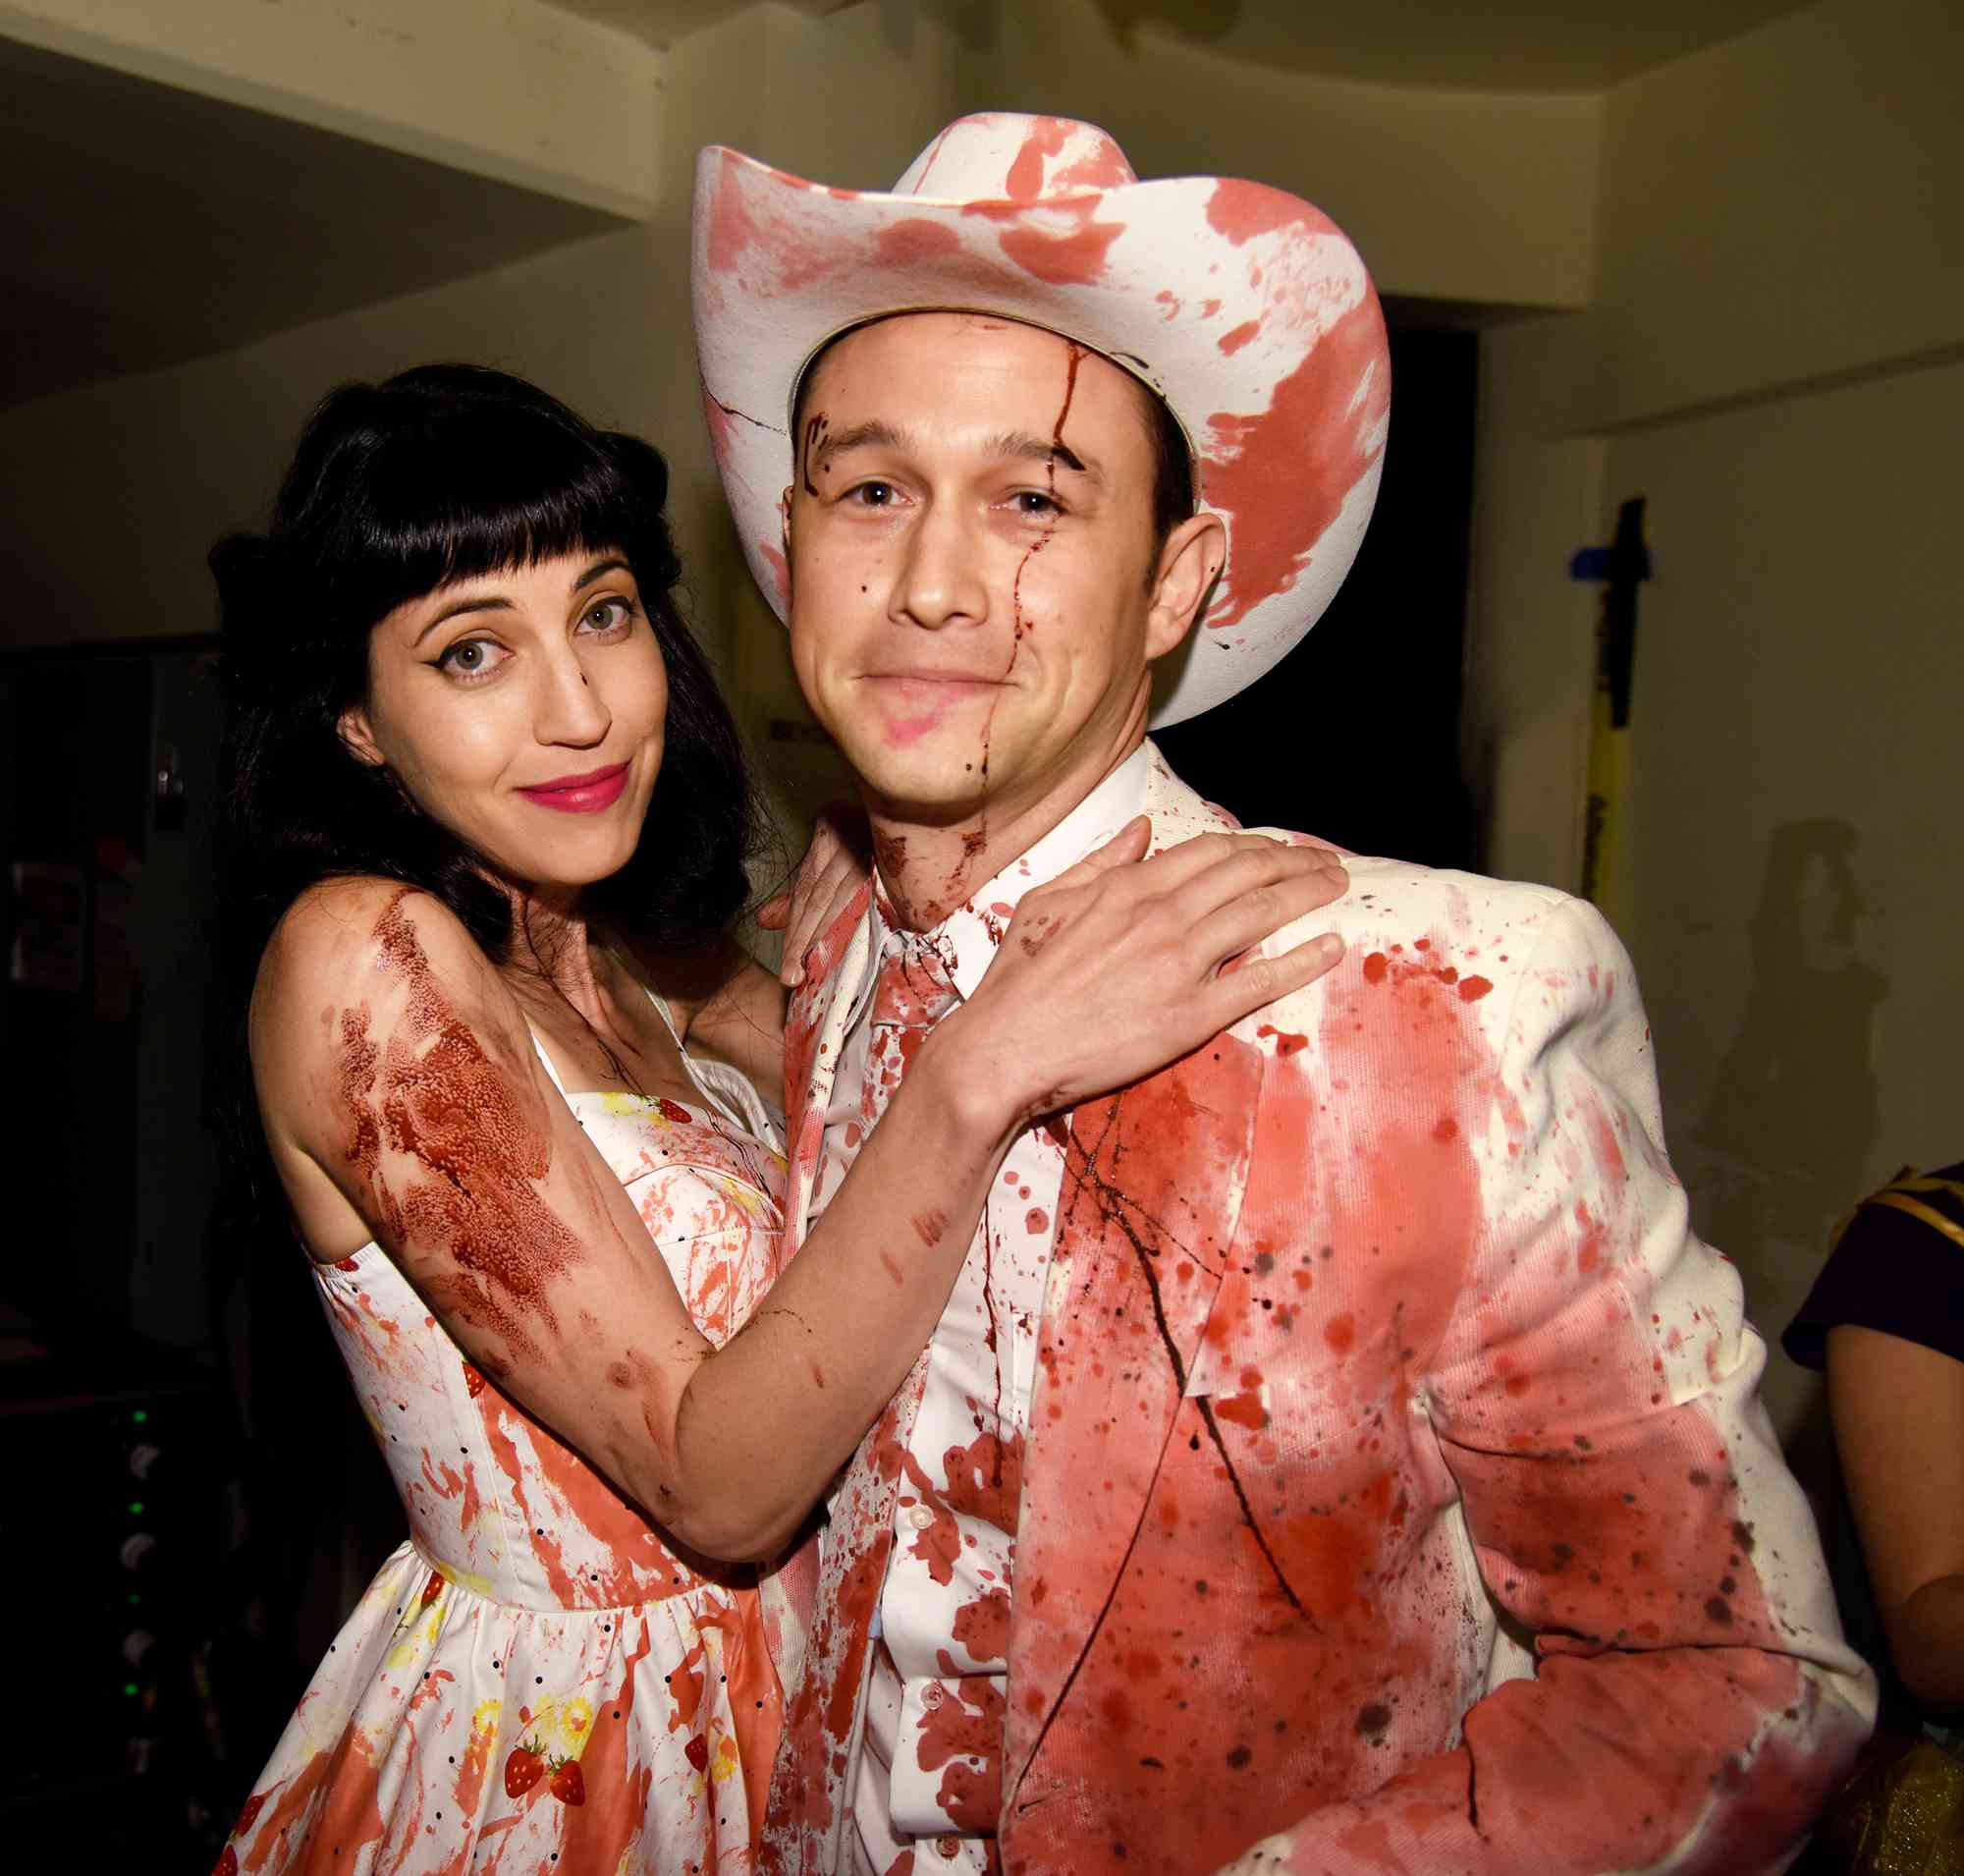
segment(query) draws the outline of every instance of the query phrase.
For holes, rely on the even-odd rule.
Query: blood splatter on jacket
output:
[[[1696,1239],[1664,1148],[1649,1032],[1626,956],[1593,909],[1555,891],[1359,858],[1345,897],[1271,946],[1334,927],[1348,945],[1339,966],[1152,1078],[1073,1112],[1023,1465],[1009,1625],[1001,1860],[1008,1871],[1595,1872],[1668,1869],[1733,1876],[1781,1868],[1872,1724],[1873,1679],[1841,1637],[1813,1521],[1755,1399],[1764,1357],[1731,1265]],[[860,1447],[834,1506],[803,1683],[791,1703],[766,1819],[765,1866],[817,1873],[842,1867],[870,1628],[888,1562],[912,1389],[905,1387]],[[793,1004],[788,1067],[791,1158],[786,1255],[802,1234],[844,1013],[830,996],[864,924],[848,911]],[[1148,800],[1158,847],[1225,824],[1156,759]]]

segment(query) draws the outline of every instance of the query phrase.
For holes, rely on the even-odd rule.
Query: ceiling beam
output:
[[[532,0],[0,0],[0,35],[631,219],[649,217],[661,193],[659,121],[667,56],[630,35]]]

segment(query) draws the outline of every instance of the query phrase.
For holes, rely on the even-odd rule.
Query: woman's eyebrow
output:
[[[427,622],[411,642],[411,651],[433,631],[446,622],[463,614],[484,611],[508,611],[514,609],[511,601],[502,595],[486,594],[461,600],[447,607]]]
[[[511,600],[500,594],[484,594],[462,599],[447,607],[424,625],[410,645],[412,650],[437,627],[458,616],[473,612],[508,611],[514,609]],[[594,563],[570,583],[569,595],[574,595],[609,573],[620,572],[631,574],[631,568],[624,556],[610,555]]]
[[[614,572],[631,573],[631,569],[627,559],[619,555],[610,555],[597,561],[571,583],[570,596],[575,594],[607,574]]]

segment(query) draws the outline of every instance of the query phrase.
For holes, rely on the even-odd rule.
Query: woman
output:
[[[1808,1869],[1964,1876],[1964,1161],[1918,1173],[1906,1167],[1843,1220],[1827,1263],[1781,1341],[1791,1359],[1825,1373],[1842,1505],[1837,1537],[1851,1524],[1857,1543],[1837,1542],[1837,1585],[1848,1638],[1877,1666],[1882,1694],[1878,1730],[1855,1775],[1828,1808]]]
[[[268,532],[214,551],[240,716],[231,787],[248,934],[259,946],[247,1035],[264,1140],[344,1354],[409,1511],[412,1539],[385,1565],[301,1702],[226,1852],[243,1869],[694,1871],[746,1865],[787,1677],[795,1671],[808,1548],[764,1574],[718,1562],[780,1557],[933,1330],[1008,1144],[1032,1117],[1148,1072],[1332,962],[1335,946],[1312,942],[1262,973],[1219,973],[1221,963],[1340,890],[1340,872],[1262,840],[1199,842],[1142,863],[1143,823],[1023,907],[978,993],[924,1039],[850,1178],[764,1302],[781,1172],[753,1081],[779,1094],[782,989],[733,950],[751,802],[731,722],[676,611],[661,458],[503,375],[446,365],[334,393],[303,434]]]

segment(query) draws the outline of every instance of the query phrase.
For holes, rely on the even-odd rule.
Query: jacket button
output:
[[[937,1839],[937,1850],[943,1858],[952,1860],[960,1854],[961,1849],[960,1839],[950,1835]]]
[[[935,1515],[931,1508],[923,1504],[917,1504],[910,1509],[908,1515],[910,1523],[917,1529],[924,1530],[930,1527],[935,1519]]]

